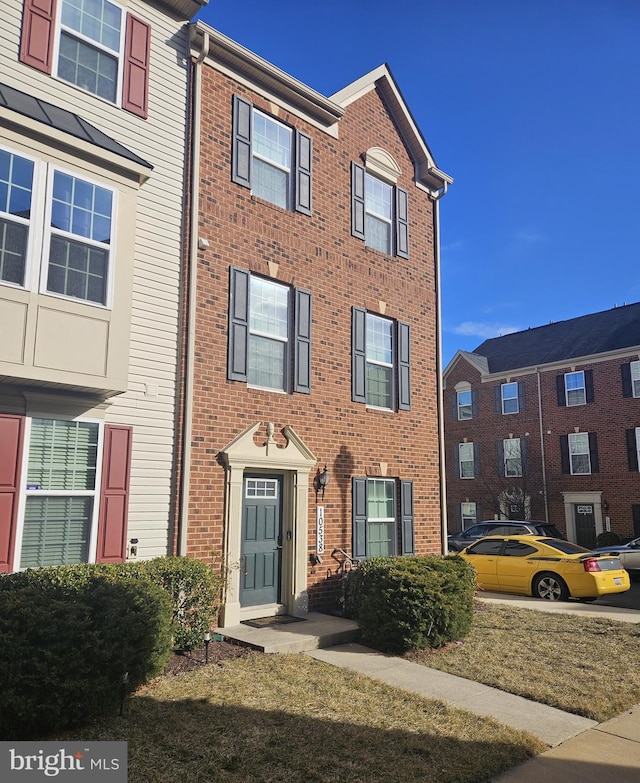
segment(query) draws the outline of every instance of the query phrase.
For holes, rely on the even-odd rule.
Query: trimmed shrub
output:
[[[151,560],[112,564],[80,564],[28,570],[10,575],[11,584],[39,582],[44,579],[47,583],[70,587],[86,584],[92,576],[100,575],[113,580],[125,580],[129,579],[150,581],[162,587],[168,594],[172,604],[171,629],[173,648],[177,650],[190,650],[201,646],[204,632],[216,626],[224,581],[222,574],[215,572],[205,561],[184,557],[160,557]],[[0,578],[0,593],[9,583]]]
[[[84,574],[74,566],[40,569],[2,577],[0,593],[0,736],[4,739],[25,739],[58,730],[115,709],[126,690],[132,689],[161,672],[170,656],[170,603],[165,591],[148,580],[118,580],[90,573]]]
[[[622,542],[622,537],[618,534],[612,531],[604,531],[597,535],[596,542],[596,547],[614,546]]]
[[[397,653],[428,647],[438,648],[451,641],[459,640],[469,633],[473,616],[474,595],[476,586],[474,569],[458,555],[444,556],[369,558],[348,574],[345,597],[346,614],[359,622],[363,641],[382,651]]]

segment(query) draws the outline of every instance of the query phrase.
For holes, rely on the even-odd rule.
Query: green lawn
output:
[[[640,624],[621,622],[599,618],[554,614],[543,611],[498,606],[477,602],[472,631],[462,644],[452,645],[441,651],[426,651],[407,655],[411,660],[577,714],[599,721],[605,720],[640,702]]]

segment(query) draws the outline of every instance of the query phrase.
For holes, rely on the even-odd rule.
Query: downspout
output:
[[[191,148],[190,231],[188,261],[189,278],[186,309],[187,330],[185,363],[184,404],[184,418],[182,432],[182,459],[178,548],[178,555],[185,556],[187,549],[191,464],[191,448],[193,425],[193,397],[197,284],[199,191],[201,107],[201,65],[209,51],[209,33],[203,32],[202,47],[193,65],[193,93],[191,105],[192,131]],[[195,28],[191,25],[188,41],[187,61],[190,59],[191,45]]]
[[[547,488],[545,456],[544,435],[542,412],[541,387],[540,371],[536,368],[538,396],[538,406],[539,420],[540,436],[541,458],[542,470],[543,492],[545,512],[545,521],[549,523]]]
[[[442,363],[442,333],[440,267],[440,233],[439,200],[447,193],[447,182],[445,181],[442,189],[433,197],[434,203],[434,242],[435,264],[436,310],[436,368],[438,411],[438,434],[439,456],[440,486],[441,541],[442,554],[447,555],[447,538],[448,532],[447,519],[445,449],[444,436],[444,415],[443,392]]]

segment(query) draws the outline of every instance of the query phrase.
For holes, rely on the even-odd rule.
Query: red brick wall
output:
[[[510,432],[521,439],[528,432],[528,451],[533,474],[529,482],[532,492],[532,517],[544,519],[544,506],[539,491],[542,487],[541,463],[544,449],[547,484],[549,519],[565,532],[565,512],[562,492],[600,492],[609,505],[608,513],[612,530],[628,537],[633,531],[631,505],[640,503],[640,473],[628,470],[625,430],[640,425],[640,398],[623,398],[620,365],[638,358],[637,353],[619,358],[546,370],[540,373],[540,396],[542,407],[542,428],[538,410],[538,378],[537,374],[509,375],[509,381],[524,381],[526,404],[524,413],[504,415],[494,413],[494,390],[506,377],[482,383],[479,371],[461,359],[447,371],[445,395],[445,441],[448,519],[449,531],[455,529],[454,505],[467,499],[483,504],[483,518],[492,518],[494,510],[487,485],[496,485],[496,439],[509,437]],[[567,475],[562,473],[560,436],[575,432],[577,427],[580,432],[596,432],[598,442],[599,472],[588,475]],[[585,405],[566,407],[557,404],[556,375],[576,370],[593,370],[594,402]],[[464,439],[480,443],[482,470],[480,479],[455,479],[453,471],[453,447]],[[457,383],[467,380],[478,393],[478,418],[468,421],[453,421],[449,400]]]
[[[237,92],[268,113],[273,113],[268,101],[207,66],[203,78],[199,236],[208,239],[209,248],[199,254],[193,447],[188,554],[205,558],[222,551],[224,520],[224,472],[217,459],[220,450],[252,423],[273,421],[277,432],[288,423],[318,458],[320,469],[326,462],[332,478],[325,496],[325,552],[337,547],[351,553],[351,478],[375,472],[380,461],[388,463],[387,476],[413,480],[417,554],[441,552],[440,531],[436,372],[436,305],[434,261],[433,204],[425,192],[414,187],[412,162],[377,92],[371,92],[349,106],[339,126],[339,140],[282,110],[276,118],[310,135],[313,140],[313,215],[309,217],[285,210],[251,196],[248,190],[230,182],[232,95]],[[244,383],[227,381],[227,320],[229,267],[235,265],[263,275],[268,274],[267,262],[279,263],[278,280],[312,292],[312,393],[283,395],[249,388]],[[386,302],[386,316],[411,324],[412,411],[375,412],[351,401],[351,309],[354,305],[379,313],[378,300]],[[367,248],[350,234],[350,165],[374,145],[386,149],[403,170],[398,185],[409,192],[410,261],[388,256]],[[328,557],[309,577],[309,584],[323,583],[334,571]],[[309,499],[310,552],[315,550],[315,495],[312,490]]]

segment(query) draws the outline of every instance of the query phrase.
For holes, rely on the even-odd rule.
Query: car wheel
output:
[[[569,591],[564,581],[556,574],[549,572],[545,572],[540,574],[535,578],[533,586],[533,593],[536,597],[547,600],[558,601],[566,601],[569,597]]]

